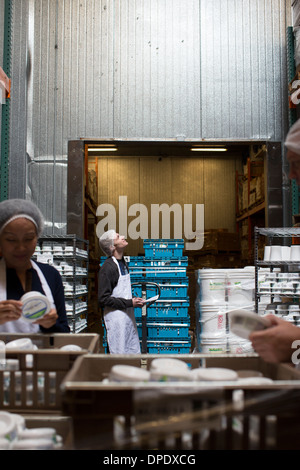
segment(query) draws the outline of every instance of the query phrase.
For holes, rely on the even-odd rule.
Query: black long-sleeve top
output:
[[[58,318],[56,322],[52,327],[47,329],[40,326],[41,333],[69,333],[70,329],[68,325],[65,304],[64,288],[60,274],[53,266],[35,261],[36,263],[43,273],[52,293],[53,298],[56,309],[57,310]],[[19,300],[25,293],[21,283],[14,269],[7,268],[6,272],[7,280],[7,299]],[[38,291],[45,295],[38,274],[34,268],[28,270],[31,274],[31,291]]]
[[[113,289],[115,288],[118,282],[119,278],[119,272],[118,267],[114,261],[110,256],[105,261],[100,269],[98,277],[98,298],[99,306],[103,308],[108,307],[116,310],[120,310],[128,308],[133,306],[132,299],[117,298],[112,296]],[[123,257],[122,260],[116,260],[119,262],[121,273],[122,273],[124,269],[124,274],[128,274],[128,267]]]

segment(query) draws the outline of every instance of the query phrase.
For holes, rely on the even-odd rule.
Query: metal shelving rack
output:
[[[37,248],[34,257],[42,262],[47,262],[53,265],[61,274],[65,290],[65,296],[68,322],[72,333],[78,333],[86,329],[87,325],[88,299],[88,294],[89,242],[74,235],[67,235],[63,236],[44,236],[39,239]],[[63,263],[67,263],[66,267]],[[71,306],[71,310],[67,307]]]
[[[287,228],[264,228],[254,227],[254,238],[255,244],[254,253],[255,275],[255,310],[258,314],[258,300],[260,296],[258,286],[258,273],[259,267],[270,267],[272,271],[273,267],[280,267],[287,272],[291,268],[295,268],[300,270],[300,261],[267,261],[258,259],[258,240],[260,236],[264,236],[268,238],[268,245],[272,246],[273,242],[273,239],[284,239],[285,242],[283,246],[291,244],[293,238],[300,238],[300,228],[295,227]]]

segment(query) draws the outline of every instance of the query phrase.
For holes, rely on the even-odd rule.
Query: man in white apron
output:
[[[140,354],[140,343],[134,313],[134,308],[143,305],[143,299],[139,298],[132,298],[132,294],[130,276],[127,265],[124,259],[124,251],[128,244],[125,238],[116,233],[114,230],[110,230],[102,235],[99,239],[100,246],[105,255],[108,256],[99,272],[98,295],[99,305],[104,309],[104,321],[107,333],[107,340],[110,354]]]

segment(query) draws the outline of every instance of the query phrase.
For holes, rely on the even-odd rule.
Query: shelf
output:
[[[46,236],[39,239],[37,249],[34,254],[33,258],[45,263],[46,262],[52,265],[59,272],[62,279],[65,294],[67,319],[72,333],[77,333],[85,329],[87,324],[86,317],[84,321],[82,316],[87,316],[88,310],[88,283],[89,261],[89,241],[85,240],[74,235],[64,235],[62,236]],[[79,298],[86,298],[86,302],[81,305]]]
[[[252,216],[261,211],[265,209],[265,201],[263,202],[257,206],[254,207],[243,214],[238,216],[236,219],[236,222],[239,222],[246,219],[247,218]]]
[[[291,260],[285,261],[261,261],[255,260],[255,264],[260,267],[266,266],[264,267],[279,266],[300,266],[300,260],[298,261],[289,261]]]
[[[289,237],[293,236],[296,237],[300,237],[300,228],[298,227],[277,228],[261,228],[255,227],[255,230],[257,234],[266,236],[271,237]]]

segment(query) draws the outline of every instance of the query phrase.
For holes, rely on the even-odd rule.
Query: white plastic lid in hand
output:
[[[232,333],[245,339],[249,339],[249,335],[253,332],[265,329],[271,326],[271,323],[269,319],[262,317],[257,314],[247,310],[240,309],[229,312],[230,325],[230,329]]]
[[[51,305],[47,297],[39,292],[32,291],[25,294],[20,299],[23,304],[22,309],[22,315],[25,320],[29,322],[34,322],[41,319],[45,315],[50,311]]]

